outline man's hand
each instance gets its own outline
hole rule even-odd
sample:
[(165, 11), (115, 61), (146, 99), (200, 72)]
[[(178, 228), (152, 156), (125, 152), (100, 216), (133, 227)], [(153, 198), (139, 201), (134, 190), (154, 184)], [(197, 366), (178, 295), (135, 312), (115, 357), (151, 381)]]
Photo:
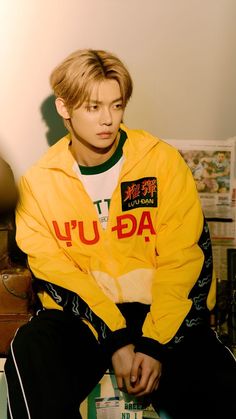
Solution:
[(161, 362), (147, 355), (140, 352), (137, 352), (133, 361), (131, 372), (131, 379), (132, 389), (128, 392), (138, 397), (150, 394), (154, 391), (157, 390), (161, 376), (162, 366)]
[(114, 353), (112, 357), (112, 363), (117, 382), (118, 388), (131, 394), (138, 397), (146, 395), (156, 390), (158, 387), (161, 374), (162, 364), (157, 360), (149, 356), (139, 352), (137, 353), (134, 352), (134, 346), (130, 344), (121, 348)]
[(134, 347), (131, 343), (119, 349), (115, 352), (114, 353), (112, 357), (112, 363), (117, 383), (119, 389), (128, 392), (129, 394), (131, 389), (132, 391), (132, 385), (130, 380), (131, 374), (131, 370), (133, 363), (134, 358), (135, 356)]

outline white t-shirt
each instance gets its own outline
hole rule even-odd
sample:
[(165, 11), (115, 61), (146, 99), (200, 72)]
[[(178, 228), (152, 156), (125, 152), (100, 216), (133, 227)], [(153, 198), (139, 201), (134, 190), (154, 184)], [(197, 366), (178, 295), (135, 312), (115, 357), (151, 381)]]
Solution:
[(98, 166), (88, 167), (75, 165), (74, 169), (84, 186), (86, 191), (90, 197), (95, 206), (99, 220), (103, 229), (106, 229), (108, 220), (110, 200), (117, 185), (119, 176), (124, 159), (122, 151), (123, 145), (126, 139), (126, 133), (122, 131), (121, 132), (120, 140), (117, 148), (112, 156), (104, 163)]

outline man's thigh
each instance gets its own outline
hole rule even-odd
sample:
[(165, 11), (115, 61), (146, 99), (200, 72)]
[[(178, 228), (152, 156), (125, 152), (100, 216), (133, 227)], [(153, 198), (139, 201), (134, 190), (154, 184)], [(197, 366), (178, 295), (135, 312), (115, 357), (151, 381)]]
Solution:
[(236, 363), (233, 357), (212, 332), (207, 336), (198, 340), (193, 340), (181, 346), (169, 356), (163, 366), (163, 375), (161, 379), (159, 391), (154, 395), (154, 403), (157, 407), (161, 406), (175, 419), (212, 419), (236, 417), (236, 404), (234, 395), (236, 386)]
[(53, 417), (63, 417), (62, 412), (67, 412), (71, 409), (70, 416), (74, 417), (72, 411), (78, 409), (80, 402), (86, 397), (102, 376), (107, 367), (108, 363), (98, 344), (96, 339), (88, 327), (79, 319), (57, 310), (43, 310), (28, 323), (19, 329), (11, 345), (11, 350), (5, 368), (8, 384), (10, 400), (17, 400), (16, 388), (18, 388), (18, 404), (22, 410), (26, 400), (33, 417), (42, 417), (45, 412)]

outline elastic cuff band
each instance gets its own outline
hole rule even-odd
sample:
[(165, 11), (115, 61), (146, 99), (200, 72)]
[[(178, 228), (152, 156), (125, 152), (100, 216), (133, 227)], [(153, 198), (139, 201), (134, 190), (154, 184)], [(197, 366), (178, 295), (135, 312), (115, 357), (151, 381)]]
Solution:
[(145, 337), (141, 337), (136, 343), (135, 348), (135, 352), (140, 352), (150, 356), (155, 359), (161, 362), (163, 361), (165, 350), (165, 346), (161, 344), (157, 341), (153, 339)]
[(122, 347), (132, 343), (132, 341), (129, 333), (128, 332), (127, 328), (123, 328), (111, 333), (104, 341), (102, 344), (104, 348), (110, 355), (111, 357), (114, 352)]

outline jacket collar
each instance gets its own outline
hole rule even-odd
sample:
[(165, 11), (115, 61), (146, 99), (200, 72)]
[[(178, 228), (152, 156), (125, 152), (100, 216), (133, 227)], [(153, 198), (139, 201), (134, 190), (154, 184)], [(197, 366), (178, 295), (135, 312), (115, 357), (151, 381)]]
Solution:
[[(154, 147), (155, 147), (160, 140), (145, 131), (141, 130), (135, 130), (127, 128), (124, 124), (121, 124), (121, 129), (127, 133), (127, 139), (123, 147), (124, 156), (126, 160), (131, 162), (132, 166), (138, 162), (141, 159)], [(38, 161), (37, 165), (42, 168), (51, 169), (59, 169), (64, 171), (74, 177), (77, 177), (73, 169), (75, 162), (74, 158), (69, 149), (70, 141), (70, 134), (68, 134), (60, 140), (54, 145), (50, 147), (46, 154)]]

